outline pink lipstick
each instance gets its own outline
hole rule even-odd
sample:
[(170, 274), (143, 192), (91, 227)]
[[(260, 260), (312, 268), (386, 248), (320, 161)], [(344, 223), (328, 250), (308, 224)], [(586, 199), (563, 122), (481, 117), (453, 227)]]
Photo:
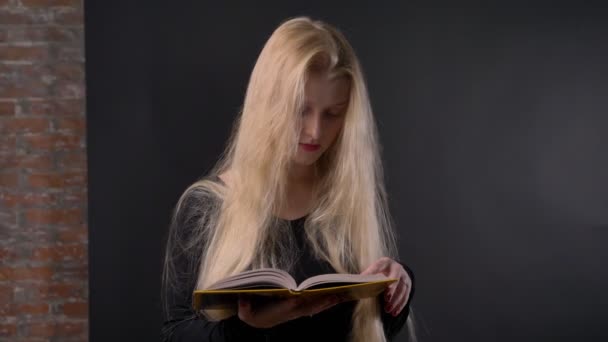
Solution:
[(320, 145), (314, 144), (306, 144), (300, 143), (300, 146), (306, 151), (312, 152), (318, 150), (320, 147)]

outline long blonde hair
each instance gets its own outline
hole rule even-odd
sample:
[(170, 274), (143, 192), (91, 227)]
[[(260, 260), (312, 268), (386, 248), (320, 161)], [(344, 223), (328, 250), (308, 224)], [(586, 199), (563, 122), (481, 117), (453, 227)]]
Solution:
[[(397, 258), (395, 239), (387, 202), (377, 131), (361, 67), (352, 47), (338, 30), (323, 22), (299, 16), (283, 22), (272, 34), (261, 51), (250, 78), (243, 106), (224, 154), (208, 176), (191, 185), (178, 201), (175, 212), (179, 212), (185, 198), (194, 192), (207, 194), (221, 199), (221, 204), (199, 221), (188, 247), (203, 250), (198, 270), (197, 288), (203, 288), (223, 278), (245, 270), (263, 267), (276, 267), (289, 270), (293, 265), (294, 256), (280, 219), (275, 216), (286, 197), (286, 185), (291, 161), (297, 151), (300, 128), (300, 113), (303, 105), (304, 89), (308, 75), (315, 69), (321, 68), (335, 77), (347, 77), (350, 81), (350, 95), (342, 130), (333, 144), (315, 164), (316, 180), (313, 189), (315, 206), (304, 223), (306, 235), (317, 257), (330, 263), (337, 272), (358, 273), (383, 256)], [(385, 341), (379, 306), (375, 298), (358, 301), (353, 314), (351, 341)], [(210, 179), (230, 170), (230, 186), (222, 185)], [(234, 312), (218, 312), (214, 319), (223, 319)], [(166, 261), (166, 269), (172, 263)]]

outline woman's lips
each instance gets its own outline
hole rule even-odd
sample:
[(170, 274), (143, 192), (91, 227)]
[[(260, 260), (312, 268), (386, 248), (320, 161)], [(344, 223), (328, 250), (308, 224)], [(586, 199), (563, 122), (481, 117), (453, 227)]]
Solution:
[(309, 151), (315, 151), (319, 149), (320, 147), (320, 145), (312, 144), (308, 144), (300, 143), (300, 145), (304, 150)]

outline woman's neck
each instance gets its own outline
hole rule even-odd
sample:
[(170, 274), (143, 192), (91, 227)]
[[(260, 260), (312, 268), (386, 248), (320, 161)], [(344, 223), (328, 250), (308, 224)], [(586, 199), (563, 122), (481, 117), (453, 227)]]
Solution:
[(309, 166), (299, 165), (293, 165), (290, 170), (288, 177), (288, 188), (293, 185), (297, 185), (312, 186), (315, 176), (315, 170), (314, 165)]
[(312, 193), (314, 182), (315, 173), (314, 166), (302, 166), (298, 165), (292, 167), (288, 176), (287, 193), (287, 199), (283, 206), (278, 214), (282, 218), (292, 220), (304, 216), (308, 214), (312, 205)]

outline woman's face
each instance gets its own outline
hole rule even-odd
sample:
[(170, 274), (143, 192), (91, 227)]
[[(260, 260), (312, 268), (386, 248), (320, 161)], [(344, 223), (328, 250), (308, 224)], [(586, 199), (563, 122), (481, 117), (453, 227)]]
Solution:
[(314, 164), (318, 159), (334, 142), (343, 126), (345, 111), (348, 105), (349, 98), (350, 84), (348, 79), (344, 77), (328, 79), (328, 73), (311, 73), (305, 86), (305, 101), (303, 110), (301, 114), (302, 126), (300, 134), (298, 150), (294, 162), (299, 165), (306, 166)]

